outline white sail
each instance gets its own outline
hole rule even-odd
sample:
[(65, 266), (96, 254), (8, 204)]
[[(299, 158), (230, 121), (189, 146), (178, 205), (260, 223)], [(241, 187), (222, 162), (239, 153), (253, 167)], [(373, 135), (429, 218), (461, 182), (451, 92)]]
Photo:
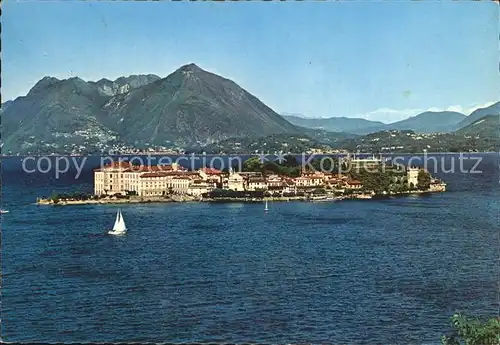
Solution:
[(117, 215), (113, 229), (113, 232), (125, 232), (126, 230), (126, 226), (122, 215), (120, 210), (118, 210)]
[(116, 229), (118, 224), (119, 224), (120, 215), (120, 211), (118, 210), (117, 212), (115, 221), (113, 229), (114, 230)]
[(266, 199), (265, 204), (265, 211), (268, 211), (268, 202)]

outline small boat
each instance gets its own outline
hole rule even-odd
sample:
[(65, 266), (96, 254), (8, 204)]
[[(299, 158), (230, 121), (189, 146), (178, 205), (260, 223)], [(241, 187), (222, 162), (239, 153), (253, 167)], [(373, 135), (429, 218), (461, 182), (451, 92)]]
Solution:
[(268, 206), (268, 202), (266, 199), (265, 203), (265, 207), (264, 211), (267, 212), (269, 210)]
[(120, 210), (119, 211), (118, 209), (116, 218), (113, 229), (112, 230), (108, 232), (108, 234), (113, 235), (121, 235), (125, 234), (127, 230), (122, 214)]
[(335, 201), (340, 200), (340, 198), (329, 195), (322, 195), (320, 196), (313, 196), (309, 199), (313, 202), (331, 202)]
[(10, 212), (8, 210), (0, 209), (0, 214), (5, 214)]

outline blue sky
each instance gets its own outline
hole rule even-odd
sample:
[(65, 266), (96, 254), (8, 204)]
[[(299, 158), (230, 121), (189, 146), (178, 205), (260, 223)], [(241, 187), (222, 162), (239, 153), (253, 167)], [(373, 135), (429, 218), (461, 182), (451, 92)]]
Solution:
[(78, 76), (86, 80), (113, 79), (123, 75), (152, 73), (165, 77), (183, 64), (194, 62), (201, 67), (233, 80), (279, 113), (300, 113), (310, 117), (326, 117), (337, 116), (360, 117), (388, 122), (414, 115), (423, 110), (451, 109), (467, 112), (474, 108), (499, 100), (500, 82), (499, 69), (499, 6), (492, 2), (451, 1), (341, 2), (109, 2), (53, 1), (23, 2), (8, 1), (2, 4), (2, 101), (26, 94), (38, 80), (47, 75), (63, 78)]

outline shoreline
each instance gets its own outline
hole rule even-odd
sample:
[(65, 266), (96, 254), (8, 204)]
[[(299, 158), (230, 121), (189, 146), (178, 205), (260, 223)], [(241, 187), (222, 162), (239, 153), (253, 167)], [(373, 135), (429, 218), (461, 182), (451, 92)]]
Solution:
[(331, 195), (322, 195), (315, 199), (308, 196), (272, 197), (257, 198), (245, 197), (234, 197), (198, 198), (190, 196), (158, 197), (149, 197), (122, 199), (100, 199), (78, 200), (62, 200), (56, 203), (49, 199), (38, 198), (35, 205), (40, 206), (66, 206), (89, 205), (106, 205), (129, 204), (167, 203), (184, 203), (188, 202), (211, 203), (260, 203), (265, 201), (278, 202), (291, 202), (295, 201), (316, 203), (321, 202), (336, 202), (348, 200), (378, 200), (415, 195), (441, 193), (444, 191), (431, 191), (427, 190), (423, 191), (417, 190), (416, 191), (395, 193), (378, 195), (366, 194), (361, 194), (345, 195), (336, 197)]
[[(91, 154), (87, 155), (73, 154), (62, 154), (30, 155), (0, 155), (0, 158), (12, 158), (17, 157), (21, 158), (30, 157), (69, 157), (103, 157), (138, 156), (191, 156), (191, 154), (169, 153), (123, 153), (103, 155), (104, 154)], [(434, 155), (447, 155), (470, 154), (500, 154), (496, 151), (484, 151), (470, 152), (466, 151), (460, 152), (445, 152), (408, 153), (406, 152), (370, 153), (359, 153), (359, 155), (407, 155), (422, 156), (431, 154)], [(206, 157), (215, 156), (213, 157), (222, 156), (255, 156), (255, 153), (224, 153), (220, 154), (214, 153), (206, 154), (195, 154), (195, 156), (208, 156)], [(307, 156), (314, 155), (346, 155), (346, 153), (308, 153)], [(303, 153), (289, 153), (287, 155), (299, 156)], [(275, 154), (270, 153), (266, 155), (274, 156)]]

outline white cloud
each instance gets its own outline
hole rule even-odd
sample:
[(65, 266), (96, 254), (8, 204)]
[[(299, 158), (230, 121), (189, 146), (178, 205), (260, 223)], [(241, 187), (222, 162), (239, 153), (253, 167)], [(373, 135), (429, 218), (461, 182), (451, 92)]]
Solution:
[(373, 111), (355, 116), (369, 120), (377, 121), (381, 121), (385, 123), (390, 123), (405, 119), (409, 117), (414, 116), (418, 114), (423, 111), (420, 109), (399, 109), (385, 108), (381, 108)]
[(354, 116), (355, 117), (363, 118), (369, 120), (377, 121), (381, 121), (385, 123), (391, 123), (409, 118), (410, 117), (415, 116), (423, 112), (428, 111), (436, 112), (445, 111), (450, 111), (459, 112), (468, 115), (478, 108), (485, 108), (497, 102), (493, 101), (480, 104), (470, 105), (466, 107), (459, 105), (452, 105), (448, 107), (444, 108), (433, 107), (426, 109), (421, 108), (403, 109), (381, 108), (367, 113), (361, 114)]
[[(448, 111), (452, 111), (459, 112), (463, 114), (468, 115), (474, 111), (480, 108), (485, 108), (492, 105), (492, 104), (497, 103), (494, 101), (490, 101), (492, 102), (488, 102), (479, 104), (470, 104), (470, 105), (466, 107), (459, 105), (452, 105), (445, 109), (432, 108), (433, 110), (431, 111), (444, 111), (444, 110)], [(439, 110), (434, 110), (434, 109), (438, 109)]]
[(450, 111), (464, 113), (464, 110), (462, 106), (458, 105), (454, 105), (452, 106), (448, 106), (450, 107), (446, 108), (446, 111)]
[(486, 108), (499, 101), (490, 101), (492, 102), (488, 102), (481, 104), (477, 104), (471, 107), (470, 107), (464, 111), (464, 114), (468, 115), (474, 111), (479, 108)]

